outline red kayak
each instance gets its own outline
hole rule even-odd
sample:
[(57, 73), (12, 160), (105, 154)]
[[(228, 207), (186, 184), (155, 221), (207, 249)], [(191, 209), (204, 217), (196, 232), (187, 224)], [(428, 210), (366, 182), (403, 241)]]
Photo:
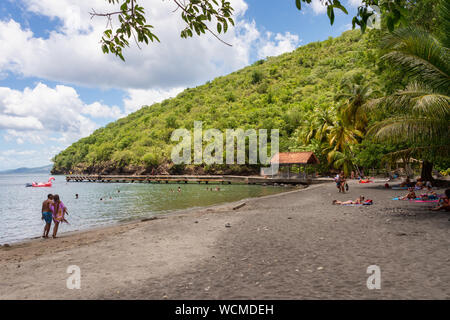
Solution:
[(39, 183), (35, 182), (32, 183), (32, 187), (52, 187), (52, 181), (56, 179), (54, 177), (50, 177), (47, 183), (42, 183), (44, 182)]

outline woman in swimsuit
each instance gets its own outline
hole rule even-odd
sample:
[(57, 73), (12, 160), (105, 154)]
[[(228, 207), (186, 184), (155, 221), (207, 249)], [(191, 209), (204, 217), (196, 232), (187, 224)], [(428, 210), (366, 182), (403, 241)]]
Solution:
[(358, 204), (363, 204), (365, 197), (361, 195), (359, 198), (353, 201), (354, 200), (349, 200), (344, 202), (336, 200), (333, 200), (332, 204), (335, 205), (341, 205)]
[(442, 199), (442, 201), (437, 207), (430, 209), (433, 211), (439, 211), (441, 210), (450, 211), (450, 199), (449, 201), (450, 195), (450, 189), (446, 189), (445, 191), (445, 195)]
[(64, 204), (60, 200), (59, 195), (54, 195), (53, 198), (53, 204), (49, 205), (52, 212), (53, 222), (54, 222), (53, 233), (52, 238), (56, 238), (57, 233), (59, 225), (59, 223), (65, 222), (68, 223), (64, 216), (67, 214), (67, 209)]
[(411, 187), (408, 189), (409, 193), (403, 197), (399, 198), (401, 200), (413, 200), (417, 198), (416, 194), (415, 193), (414, 188)]

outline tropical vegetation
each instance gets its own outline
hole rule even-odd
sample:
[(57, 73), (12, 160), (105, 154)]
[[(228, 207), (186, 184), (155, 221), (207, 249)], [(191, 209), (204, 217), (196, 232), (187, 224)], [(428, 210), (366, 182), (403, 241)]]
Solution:
[(318, 171), (324, 173), (336, 170), (362, 172), (368, 169), (388, 169), (402, 161), (408, 174), (412, 173), (409, 164), (413, 158), (422, 165), (422, 177), (432, 179), (431, 173), (434, 168), (446, 174), (450, 166), (449, 153), (450, 138), (449, 131), (449, 41), (450, 1), (437, 2), (426, 0), (420, 2), (410, 1), (406, 5), (410, 13), (408, 26), (400, 26), (389, 33), (389, 17), (383, 17), (382, 30), (348, 31), (336, 38), (304, 45), (293, 52), (261, 60), (248, 67), (194, 88), (187, 89), (174, 98), (148, 106), (99, 130), (75, 143), (54, 158), (54, 172), (139, 173), (226, 173), (245, 174), (258, 172), (259, 165), (232, 166), (222, 165), (173, 165), (170, 156), (174, 143), (170, 138), (173, 131), (179, 127), (193, 131), (194, 121), (203, 121), (203, 129), (214, 128), (221, 130), (240, 128), (247, 129), (280, 129), (280, 151), (313, 151), (321, 161)]

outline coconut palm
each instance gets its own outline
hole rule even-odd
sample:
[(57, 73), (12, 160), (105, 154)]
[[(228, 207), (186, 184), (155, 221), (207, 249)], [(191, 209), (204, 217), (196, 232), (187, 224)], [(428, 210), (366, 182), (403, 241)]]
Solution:
[(314, 139), (320, 142), (324, 142), (327, 138), (330, 129), (333, 125), (336, 113), (334, 108), (315, 108), (313, 113), (309, 114), (306, 118), (300, 132), (300, 136), (304, 143), (308, 144)]
[(360, 131), (351, 127), (346, 125), (342, 119), (336, 119), (334, 126), (330, 128), (328, 136), (328, 140), (331, 147), (336, 151), (343, 151), (350, 146), (358, 143), (358, 137), (362, 137), (364, 135)]
[(333, 163), (334, 168), (344, 171), (345, 175), (349, 176), (351, 172), (352, 171), (353, 171), (355, 167), (354, 162), (354, 155), (351, 151), (350, 148), (348, 148), (342, 152), (333, 150), (328, 155), (329, 161), (330, 159)]
[(328, 139), (329, 147), (327, 156), (328, 162), (336, 168), (342, 168), (347, 175), (354, 166), (353, 162), (355, 158), (351, 148), (358, 143), (358, 138), (363, 137), (363, 133), (346, 124), (339, 116), (334, 124), (330, 129), (327, 137)]
[[(406, 28), (397, 30), (383, 39), (383, 47), (387, 52), (382, 58), (405, 71), (415, 81), (408, 85), (406, 89), (384, 98), (373, 100), (367, 104), (367, 108), (377, 108), (381, 106), (391, 112), (394, 116), (378, 123), (368, 132), (373, 135), (379, 140), (386, 140), (395, 142), (408, 141), (413, 146), (409, 149), (396, 152), (400, 156), (403, 152), (419, 154), (424, 158), (437, 155), (447, 157), (449, 153), (450, 137), (449, 133), (450, 127), (450, 51), (447, 37), (439, 39), (431, 34), (417, 27), (410, 26)], [(450, 17), (450, 1), (441, 1), (440, 6), (441, 20), (447, 22), (440, 25), (444, 30), (440, 33), (446, 35), (450, 33), (449, 23)], [(426, 179), (432, 179), (431, 173), (432, 165), (425, 160), (421, 176)]]
[(340, 111), (342, 115), (342, 118), (346, 125), (349, 125), (362, 132), (365, 132), (368, 120), (366, 113), (366, 111), (363, 107), (372, 97), (375, 93), (368, 84), (361, 84), (360, 81), (354, 82), (348, 80), (344, 82), (344, 83), (342, 92), (338, 94), (335, 98), (336, 101), (345, 100), (345, 104), (341, 107)]

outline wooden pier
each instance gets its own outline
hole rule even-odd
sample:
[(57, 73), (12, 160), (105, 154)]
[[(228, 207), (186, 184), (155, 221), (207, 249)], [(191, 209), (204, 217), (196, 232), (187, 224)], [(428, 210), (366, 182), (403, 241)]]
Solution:
[(267, 178), (255, 176), (229, 176), (225, 175), (203, 176), (177, 175), (133, 175), (129, 176), (121, 175), (66, 175), (66, 182), (86, 182), (109, 183), (144, 183), (167, 184), (171, 183), (180, 184), (196, 183), (199, 184), (242, 184), (265, 185), (308, 185), (312, 183), (312, 179), (286, 178)]

